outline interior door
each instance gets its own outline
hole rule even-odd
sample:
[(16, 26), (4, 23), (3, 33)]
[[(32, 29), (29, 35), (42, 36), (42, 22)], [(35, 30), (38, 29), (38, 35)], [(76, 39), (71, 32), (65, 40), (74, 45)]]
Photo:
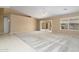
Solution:
[(7, 16), (2, 17), (4, 18), (4, 33), (9, 33), (9, 17)]
[(52, 31), (51, 28), (51, 20), (44, 20), (43, 22), (43, 19), (40, 23), (40, 30), (42, 31), (51, 32)]

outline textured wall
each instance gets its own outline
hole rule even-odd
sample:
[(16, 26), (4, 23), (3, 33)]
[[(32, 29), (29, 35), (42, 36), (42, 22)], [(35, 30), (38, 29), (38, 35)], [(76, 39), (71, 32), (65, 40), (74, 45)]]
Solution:
[(3, 17), (4, 16), (0, 15), (0, 33), (3, 33), (4, 29), (4, 23), (3, 25), (4, 22)]
[(4, 22), (3, 18), (4, 10), (3, 8), (0, 8), (0, 33), (3, 33), (4, 29)]
[(71, 17), (75, 16), (79, 16), (79, 12), (74, 13), (68, 14), (56, 16), (44, 19), (42, 20), (52, 20), (51, 24), (52, 22), (52, 32), (59, 33), (67, 34), (68, 36), (68, 34), (71, 35), (79, 35), (79, 31), (75, 31), (65, 30), (60, 30), (60, 19), (63, 18)]
[[(9, 16), (11, 20), (9, 21), (11, 21), (10, 24), (10, 32), (14, 32), (12, 33), (17, 32), (28, 32), (36, 30), (39, 30), (39, 22), (34, 19), (35, 18), (27, 17), (27, 15), (24, 15), (24, 14), (12, 9), (6, 8), (0, 8), (0, 33), (3, 33), (4, 31), (4, 23), (3, 16)], [(13, 14), (15, 15), (12, 15)]]
[(28, 32), (35, 31), (37, 28), (37, 21), (35, 19), (23, 16), (15, 15), (11, 15), (10, 18), (11, 19), (10, 22), (10, 32), (13, 33), (24, 32)]

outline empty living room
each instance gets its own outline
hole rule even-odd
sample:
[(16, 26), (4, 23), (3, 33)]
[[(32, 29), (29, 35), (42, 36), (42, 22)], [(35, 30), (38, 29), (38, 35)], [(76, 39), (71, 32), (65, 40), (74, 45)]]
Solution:
[(79, 6), (7, 6), (5, 7), (0, 7), (0, 52), (79, 52)]

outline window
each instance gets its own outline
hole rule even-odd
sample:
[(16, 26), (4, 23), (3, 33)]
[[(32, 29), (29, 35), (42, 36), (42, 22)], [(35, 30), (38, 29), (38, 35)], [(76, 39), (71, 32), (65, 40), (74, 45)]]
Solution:
[(74, 30), (79, 30), (79, 23), (70, 23), (69, 25), (69, 29)]
[(63, 30), (70, 30), (75, 31), (79, 31), (79, 17), (71, 17), (69, 18), (64, 18), (60, 19), (60, 29)]
[(68, 29), (68, 24), (66, 23), (62, 23), (61, 25), (61, 29)]

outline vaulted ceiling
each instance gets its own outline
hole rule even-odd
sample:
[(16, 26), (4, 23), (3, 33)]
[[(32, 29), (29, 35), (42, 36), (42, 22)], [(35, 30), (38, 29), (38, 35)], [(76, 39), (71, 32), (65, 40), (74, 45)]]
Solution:
[(79, 11), (79, 6), (12, 6), (14, 7), (10, 7), (21, 12), (27, 15), (40, 19), (40, 18), (44, 18), (53, 16), (66, 14), (70, 13), (77, 12)]

